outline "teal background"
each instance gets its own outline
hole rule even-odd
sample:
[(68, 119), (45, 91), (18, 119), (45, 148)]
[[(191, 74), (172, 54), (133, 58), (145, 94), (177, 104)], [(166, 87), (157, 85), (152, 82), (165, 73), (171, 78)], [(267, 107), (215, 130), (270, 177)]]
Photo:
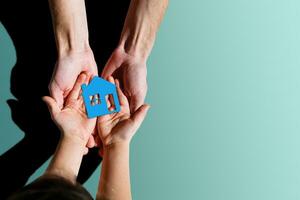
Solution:
[[(133, 195), (134, 199), (150, 200), (160, 199), (249, 200), (289, 200), (300, 199), (300, 58), (300, 0), (192, 0), (186, 1), (172, 0), (170, 4), (164, 20), (159, 31), (155, 45), (148, 63), (148, 75), (149, 89), (147, 100), (152, 106), (147, 118), (132, 142), (131, 155), (131, 175)], [(12, 97), (9, 91), (10, 71), (17, 59), (12, 42), (2, 26), (0, 26), (0, 127), (1, 154), (21, 139), (24, 135), (12, 122), (9, 109), (6, 100)], [(91, 193), (95, 194), (100, 173), (99, 168), (85, 185)], [(47, 163), (31, 177), (30, 181), (42, 173)]]

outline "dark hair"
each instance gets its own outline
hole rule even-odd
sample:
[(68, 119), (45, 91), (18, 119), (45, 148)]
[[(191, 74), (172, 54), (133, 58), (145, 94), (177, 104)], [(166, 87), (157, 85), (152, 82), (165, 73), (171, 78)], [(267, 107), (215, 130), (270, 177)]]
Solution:
[(48, 176), (43, 176), (38, 179), (32, 183), (26, 186), (7, 199), (10, 200), (37, 200), (35, 199), (44, 200), (81, 200), (92, 200), (92, 197), (86, 189), (79, 184), (74, 184), (68, 181), (61, 177), (46, 175)]

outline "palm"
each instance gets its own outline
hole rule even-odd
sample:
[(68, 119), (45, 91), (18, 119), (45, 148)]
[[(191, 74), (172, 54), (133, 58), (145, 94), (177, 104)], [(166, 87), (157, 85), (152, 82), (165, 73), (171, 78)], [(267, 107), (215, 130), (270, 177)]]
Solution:
[[(124, 126), (127, 126), (131, 119), (130, 118), (130, 112), (128, 100), (119, 87), (119, 83), (120, 82), (116, 81), (117, 89), (120, 102), (120, 112), (102, 116), (98, 118), (97, 123), (97, 127), (98, 133), (102, 142), (106, 144), (109, 144), (118, 140), (128, 139), (132, 137), (133, 133), (131, 133), (129, 129), (124, 129)], [(110, 82), (115, 83), (115, 81), (110, 76), (109, 80)], [(110, 106), (110, 103), (108, 99), (108, 103)], [(118, 131), (121, 130), (123, 131)]]
[(97, 68), (92, 51), (88, 52), (76, 53), (71, 54), (59, 59), (57, 62), (49, 87), (51, 95), (58, 103), (60, 107), (62, 107), (66, 98), (72, 89), (75, 83), (77, 78), (83, 71), (91, 75), (97, 75)]
[(127, 107), (122, 106), (120, 107), (121, 111), (118, 113), (114, 113), (112, 114), (99, 117), (98, 116), (97, 124), (98, 122), (97, 128), (98, 126), (98, 132), (101, 139), (104, 140), (107, 138), (110, 133), (114, 133), (116, 131), (111, 131), (114, 129), (121, 124), (118, 124), (123, 121), (126, 121), (130, 116), (129, 108)]
[(145, 98), (147, 90), (147, 82), (146, 78), (147, 74), (146, 62), (135, 58), (117, 50), (116, 49), (110, 58), (107, 63), (102, 73), (102, 77), (106, 78), (113, 75), (116, 78), (120, 80), (123, 90), (130, 102), (130, 108), (133, 113), (136, 109), (144, 103)]
[(87, 84), (89, 80), (88, 76), (81, 74), (78, 78), (73, 88), (67, 98), (63, 107), (64, 108), (59, 108), (58, 104), (54, 99), (50, 97), (46, 97), (46, 101), (49, 106), (52, 117), (54, 121), (63, 132), (69, 136), (73, 137), (75, 136), (87, 142), (96, 125), (96, 119), (88, 119), (86, 115), (82, 95), (80, 94), (81, 86), (84, 82)]
[[(65, 130), (71, 130), (75, 127), (79, 130), (84, 130), (82, 133), (84, 134), (79, 136), (86, 140), (87, 140), (92, 132), (95, 126), (95, 120), (88, 119), (86, 116), (85, 110), (83, 105), (82, 100), (77, 101), (71, 100), (68, 99), (65, 106), (61, 111), (61, 112), (57, 117), (58, 124), (59, 123), (64, 124), (62, 128)], [(67, 120), (70, 123), (61, 123)]]

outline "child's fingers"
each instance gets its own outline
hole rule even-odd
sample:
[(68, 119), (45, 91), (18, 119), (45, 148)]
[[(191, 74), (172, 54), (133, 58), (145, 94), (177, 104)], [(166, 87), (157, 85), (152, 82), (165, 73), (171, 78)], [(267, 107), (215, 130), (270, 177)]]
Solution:
[(89, 148), (91, 148), (95, 147), (95, 140), (93, 136), (94, 135), (90, 135), (86, 146)]
[(116, 84), (117, 92), (119, 98), (120, 104), (121, 105), (125, 105), (125, 106), (129, 104), (128, 101), (127, 97), (125, 96), (120, 87), (120, 83), (118, 79), (115, 80)]
[(115, 84), (115, 80), (114, 80), (113, 76), (109, 76), (108, 79), (108, 81), (114, 84)]
[(56, 101), (52, 98), (48, 96), (44, 96), (42, 99), (46, 104), (52, 116), (60, 112), (61, 111)]
[(57, 85), (58, 84), (51, 84), (49, 88), (50, 96), (54, 98), (61, 109), (62, 107), (63, 109), (64, 100), (63, 93)]
[[(111, 107), (115, 106), (113, 104), (113, 99), (109, 96), (105, 96), (105, 98), (107, 105), (107, 106), (110, 111)], [(115, 81), (113, 77), (111, 76), (110, 75), (107, 79), (110, 83), (115, 84)]]
[(111, 107), (111, 103), (110, 103), (108, 95), (107, 96), (106, 94), (105, 99), (107, 106), (107, 108), (110, 108)]
[(85, 146), (83, 153), (83, 155), (87, 155), (89, 151), (90, 150), (86, 147)]
[(79, 75), (72, 90), (70, 94), (70, 97), (68, 98), (73, 99), (75, 100), (78, 99), (78, 98), (80, 94), (81, 89), (81, 85), (86, 82), (87, 78), (87, 75), (83, 73)]
[(141, 106), (132, 114), (131, 118), (134, 123), (134, 125), (136, 129), (139, 128), (139, 127), (143, 121), (150, 107), (149, 105), (145, 104)]
[(100, 147), (101, 143), (100, 145), (101, 141), (101, 139), (99, 137), (97, 133), (94, 135), (93, 134), (94, 138), (96, 145), (95, 144), (96, 147)]

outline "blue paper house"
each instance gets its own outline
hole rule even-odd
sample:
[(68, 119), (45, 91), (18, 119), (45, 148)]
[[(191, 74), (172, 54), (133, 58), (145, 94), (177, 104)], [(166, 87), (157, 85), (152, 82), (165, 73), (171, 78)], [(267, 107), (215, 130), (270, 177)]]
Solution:
[[(84, 84), (81, 86), (83, 99), (86, 109), (88, 118), (92, 118), (121, 111), (120, 110), (120, 106), (118, 97), (116, 87), (115, 85), (101, 78), (96, 76), (91, 81), (88, 85)], [(114, 109), (109, 111), (108, 106), (106, 100), (109, 96), (113, 101)]]

